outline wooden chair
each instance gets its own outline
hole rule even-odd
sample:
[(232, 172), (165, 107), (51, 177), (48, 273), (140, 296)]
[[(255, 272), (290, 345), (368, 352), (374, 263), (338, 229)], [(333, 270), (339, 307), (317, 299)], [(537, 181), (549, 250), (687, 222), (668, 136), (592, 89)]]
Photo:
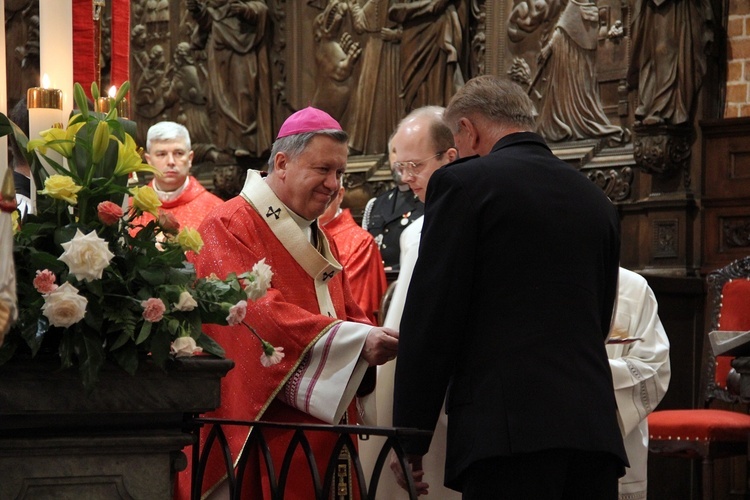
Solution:
[[(732, 358), (725, 356), (716, 357), (713, 353), (708, 336), (705, 337), (703, 351), (700, 400), (704, 408), (655, 411), (648, 416), (649, 433), (650, 437), (649, 450), (652, 454), (689, 459), (702, 459), (702, 499), (713, 500), (713, 467), (715, 459), (746, 455), (748, 451), (748, 439), (750, 435), (750, 415), (742, 412), (711, 408), (713, 402), (739, 403), (740, 399), (737, 392), (729, 389), (726, 381), (739, 378), (730, 365)], [(750, 257), (745, 257), (711, 273), (706, 277), (710, 307), (711, 326), (709, 330), (742, 331), (750, 330)]]

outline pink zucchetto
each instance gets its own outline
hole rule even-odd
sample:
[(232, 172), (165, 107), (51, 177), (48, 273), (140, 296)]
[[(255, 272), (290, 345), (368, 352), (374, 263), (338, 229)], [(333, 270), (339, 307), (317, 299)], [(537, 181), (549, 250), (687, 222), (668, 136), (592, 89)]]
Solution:
[(277, 139), (302, 133), (313, 132), (324, 130), (343, 130), (338, 122), (326, 112), (313, 107), (307, 107), (296, 112), (287, 118), (280, 128)]

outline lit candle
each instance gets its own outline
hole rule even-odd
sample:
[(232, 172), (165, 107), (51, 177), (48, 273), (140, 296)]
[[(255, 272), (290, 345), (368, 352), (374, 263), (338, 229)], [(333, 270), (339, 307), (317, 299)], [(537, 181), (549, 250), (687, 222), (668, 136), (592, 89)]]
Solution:
[[(111, 86), (108, 92), (108, 97), (101, 97), (96, 100), (95, 107), (95, 111), (107, 114), (114, 104), (117, 93), (117, 89), (116, 86)], [(129, 112), (127, 99), (123, 98), (117, 106), (118, 117), (127, 119), (129, 116)]]
[[(40, 132), (51, 128), (55, 126), (62, 127), (62, 121), (63, 113), (62, 109), (63, 103), (63, 94), (62, 90), (49, 88), (49, 77), (45, 73), (42, 79), (42, 87), (33, 87), (28, 89), (27, 94), (27, 104), (29, 115), (29, 139), (40, 139)], [(46, 155), (57, 162), (58, 164), (62, 164), (62, 156), (48, 148)], [(57, 172), (40, 157), (43, 165), (49, 176)], [(35, 192), (32, 186), (32, 194)]]
[(73, 37), (72, 0), (39, 0), (39, 10), (40, 74), (48, 74), (53, 87), (62, 90), (62, 114), (65, 118), (65, 124), (74, 107), (73, 100)]

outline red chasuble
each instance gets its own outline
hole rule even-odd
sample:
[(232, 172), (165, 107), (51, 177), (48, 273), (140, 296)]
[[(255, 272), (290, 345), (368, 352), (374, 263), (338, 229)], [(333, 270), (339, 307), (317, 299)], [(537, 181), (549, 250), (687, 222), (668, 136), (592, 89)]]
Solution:
[[(169, 201), (163, 201), (159, 209), (172, 214), (179, 223), (181, 229), (190, 228), (197, 229), (200, 225), (204, 217), (215, 207), (223, 203), (222, 199), (206, 190), (195, 177), (190, 176), (188, 179), (188, 184), (182, 193), (174, 199)], [(134, 225), (145, 224), (155, 219), (150, 213), (145, 213), (141, 216), (134, 220)], [(148, 185), (154, 187), (153, 179)], [(132, 206), (132, 198), (130, 202)]]
[[(259, 341), (244, 326), (228, 327), (205, 325), (205, 332), (225, 348), (227, 358), (234, 360), (236, 365), (222, 382), (222, 406), (210, 416), (232, 419), (321, 424), (325, 422), (284, 403), (276, 397), (290, 379), (318, 339), (338, 328), (342, 320), (368, 324), (368, 320), (353, 298), (344, 274), (338, 273), (328, 281), (328, 288), (337, 319), (321, 314), (313, 279), (300, 265), (276, 236), (265, 220), (273, 211), (260, 215), (244, 197), (238, 196), (208, 214), (199, 229), (204, 242), (203, 250), (194, 259), (198, 276), (204, 276), (214, 273), (221, 279), (231, 272), (241, 273), (252, 269), (255, 263), (264, 258), (274, 273), (268, 293), (256, 302), (249, 301), (246, 322), (254, 327), (259, 335), (276, 347), (283, 347), (285, 355), (281, 363), (265, 368), (260, 363), (262, 350)], [(291, 470), (284, 499), (314, 499), (311, 477), (303, 454), (298, 452)], [(255, 462), (248, 465), (250, 471), (243, 483), (244, 498), (261, 499), (270, 497), (264, 463), (258, 453), (254, 453)], [(309, 438), (322, 477), (337, 436), (310, 432)], [(291, 435), (288, 431), (267, 431), (263, 432), (271, 448), (277, 475)], [(223, 461), (217, 452), (209, 460), (203, 491), (213, 488), (225, 474)], [(249, 435), (244, 428), (225, 426), (225, 430), (235, 460)], [(189, 467), (180, 479), (181, 497), (187, 498)], [(356, 406), (352, 400), (346, 413), (349, 423), (356, 423)]]
[(348, 279), (355, 299), (373, 324), (379, 324), (376, 314), (379, 310), (382, 297), (388, 287), (382, 259), (377, 244), (371, 234), (356, 223), (349, 209), (344, 209), (324, 226), (323, 230), (332, 236), (339, 253), (340, 260)]

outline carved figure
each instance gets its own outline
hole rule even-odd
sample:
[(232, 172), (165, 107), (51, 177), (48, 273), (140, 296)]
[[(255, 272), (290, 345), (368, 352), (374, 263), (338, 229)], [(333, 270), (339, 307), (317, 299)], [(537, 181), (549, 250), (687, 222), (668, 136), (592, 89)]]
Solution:
[(210, 120), (206, 108), (206, 100), (199, 76), (198, 70), (194, 62), (189, 43), (182, 42), (177, 45), (173, 56), (174, 64), (169, 71), (170, 83), (165, 95), (165, 100), (168, 107), (177, 104), (176, 116), (175, 120), (187, 128), (193, 141), (192, 146), (196, 162), (202, 162), (208, 155), (214, 161), (218, 155), (217, 149), (213, 144)]
[(347, 128), (350, 132), (349, 146), (353, 151), (364, 154), (377, 154), (386, 152), (388, 138), (403, 114), (403, 102), (399, 95), (399, 68), (401, 27), (388, 21), (388, 0), (366, 0), (361, 7), (356, 0), (350, 5), (353, 26), (357, 33), (364, 33), (367, 38), (363, 49), (359, 81), (354, 91), (349, 124)]
[(712, 17), (710, 0), (637, 0), (634, 6), (632, 26), (633, 47), (628, 79), (630, 86), (638, 89), (638, 103), (635, 112), (636, 119), (645, 125), (662, 124), (678, 125), (692, 121), (696, 99), (706, 71), (707, 46), (713, 35), (709, 28)]
[(464, 82), (459, 65), (459, 56), (462, 43), (462, 28), (457, 8), (461, 0), (422, 0), (411, 2), (394, 2), (387, 11), (390, 20), (403, 26), (400, 63), (401, 87), (400, 97), (403, 99), (405, 112), (427, 105), (437, 105), (446, 106), (454, 93)]
[(327, 112), (339, 122), (346, 111), (351, 91), (350, 80), (354, 67), (362, 52), (360, 45), (352, 40), (351, 36), (348, 32), (344, 32), (339, 36), (342, 23), (349, 11), (348, 4), (341, 0), (329, 0), (328, 4), (323, 12), (317, 15), (314, 21), (314, 38), (316, 46), (315, 54), (316, 66), (316, 88), (311, 105)]
[(580, 3), (573, 0), (538, 0), (534, 1), (523, 1), (515, 6), (511, 14), (508, 26), (508, 34), (511, 41), (518, 42), (531, 33), (541, 28), (541, 48), (536, 73), (529, 86), (529, 92), (534, 92), (541, 96), (538, 106), (537, 131), (549, 141), (554, 142), (606, 137), (612, 145), (629, 141), (629, 133), (621, 127), (612, 124), (604, 112), (601, 104), (596, 74), (596, 62), (597, 40), (599, 29), (599, 12), (596, 3)]
[(215, 141), (218, 147), (237, 156), (262, 156), (270, 151), (273, 137), (271, 82), (267, 47), (268, 7), (265, 1), (247, 0), (186, 0), (187, 9), (197, 21), (197, 31), (193, 37), (193, 48), (207, 50), (208, 87), (210, 104), (217, 117)]
[(149, 59), (148, 66), (143, 72), (139, 80), (135, 98), (137, 113), (145, 119), (143, 125), (146, 129), (159, 120), (159, 116), (164, 110), (166, 106), (164, 100), (164, 87), (169, 84), (165, 81), (166, 65), (166, 61), (164, 55), (164, 51), (162, 45), (154, 45), (149, 54)]

